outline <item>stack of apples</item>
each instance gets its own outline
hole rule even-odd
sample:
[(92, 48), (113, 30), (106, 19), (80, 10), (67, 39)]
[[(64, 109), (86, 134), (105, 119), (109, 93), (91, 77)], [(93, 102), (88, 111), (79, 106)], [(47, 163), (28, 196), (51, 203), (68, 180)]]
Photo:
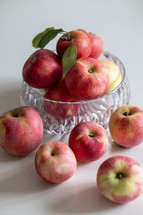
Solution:
[[(113, 63), (109, 61), (101, 59), (96, 59), (101, 55), (103, 48), (103, 40), (98, 36), (81, 29), (64, 34), (57, 42), (57, 54), (43, 47), (49, 38), (46, 34), (50, 32), (50, 37), (54, 37), (57, 33), (63, 31), (62, 29), (55, 30), (50, 28), (34, 38), (34, 45), (42, 48), (34, 53), (27, 60), (23, 68), (23, 77), (25, 82), (32, 87), (40, 89), (45, 89), (45, 93), (44, 97), (52, 100), (68, 102), (94, 99), (105, 94), (110, 92), (117, 87), (121, 80), (121, 74), (119, 68)], [(94, 122), (81, 122), (74, 127), (69, 134), (68, 145), (57, 140), (53, 141), (47, 141), (41, 145), (43, 137), (43, 125), (42, 120), (38, 112), (33, 108), (26, 106), (22, 106), (6, 112), (0, 115), (0, 146), (9, 153), (16, 156), (25, 156), (37, 149), (35, 156), (35, 168), (40, 177), (52, 183), (61, 183), (71, 178), (74, 174), (77, 168), (77, 161), (86, 163), (95, 161), (103, 157), (107, 151), (109, 143), (109, 138), (106, 130), (100, 125)], [(100, 166), (97, 171), (97, 186), (105, 198), (118, 203), (125, 203), (135, 199), (143, 192), (143, 168), (136, 160), (126, 156), (118, 155), (106, 159)], [(120, 107), (112, 113), (109, 122), (109, 127), (112, 138), (119, 146), (130, 148), (138, 145), (143, 142), (143, 109), (134, 105), (125, 105)], [(61, 108), (65, 110), (62, 117), (68, 117), (74, 114), (78, 111), (78, 105), (75, 109), (72, 105)], [(44, 106), (52, 114), (59, 113), (57, 103), (55, 106)]]
[[(85, 100), (89, 100), (97, 98), (112, 91), (114, 89), (119, 85), (122, 79), (121, 72), (117, 65), (112, 62), (108, 60), (100, 59), (99, 58), (103, 50), (103, 39), (99, 36), (95, 34), (82, 29), (80, 29), (64, 33), (61, 37), (57, 40), (56, 47), (57, 52), (55, 53), (51, 50), (43, 48), (42, 42), (46, 36), (48, 37), (49, 33), (57, 31), (55, 29), (51, 28), (47, 30), (47, 34), (43, 33), (41, 38), (39, 41), (39, 33), (33, 40), (33, 45), (37, 48), (41, 48), (33, 53), (28, 59), (25, 63), (23, 69), (23, 78), (26, 83), (30, 86), (36, 88), (45, 90), (45, 94), (43, 95), (45, 99), (45, 103), (44, 107), (46, 112), (52, 115), (57, 118), (65, 118), (70, 117), (74, 115), (78, 112), (80, 107), (80, 103), (76, 104), (65, 104), (67, 102), (79, 102)], [(46, 99), (51, 100), (64, 102), (64, 104), (46, 102)]]

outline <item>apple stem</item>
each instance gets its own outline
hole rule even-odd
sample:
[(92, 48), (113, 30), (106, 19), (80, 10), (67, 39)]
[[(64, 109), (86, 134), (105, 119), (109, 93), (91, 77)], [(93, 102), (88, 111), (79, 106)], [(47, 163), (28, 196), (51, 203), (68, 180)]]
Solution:
[(67, 32), (67, 36), (63, 36), (62, 35), (61, 40), (67, 41), (71, 41), (72, 39), (71, 35)]

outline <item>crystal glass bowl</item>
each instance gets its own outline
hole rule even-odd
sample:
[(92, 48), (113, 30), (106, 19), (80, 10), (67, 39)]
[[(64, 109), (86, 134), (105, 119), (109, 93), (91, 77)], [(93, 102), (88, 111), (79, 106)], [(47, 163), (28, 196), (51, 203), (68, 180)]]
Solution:
[(64, 135), (69, 133), (75, 125), (82, 121), (92, 121), (97, 123), (103, 126), (108, 131), (108, 125), (109, 119), (113, 111), (118, 108), (118, 107), (129, 103), (130, 97), (130, 91), (129, 84), (125, 68), (122, 62), (115, 56), (105, 51), (104, 50), (100, 58), (109, 60), (115, 63), (119, 68), (121, 72), (122, 76), (122, 80), (120, 84), (111, 92), (101, 97), (91, 100), (80, 102), (63, 102), (55, 101), (43, 98), (45, 91), (40, 89), (33, 88), (28, 85), (23, 81), (22, 86), (22, 93), (20, 99), (22, 105), (30, 106), (34, 108), (38, 111), (42, 118), (44, 127), (44, 131), (51, 134), (55, 134)]

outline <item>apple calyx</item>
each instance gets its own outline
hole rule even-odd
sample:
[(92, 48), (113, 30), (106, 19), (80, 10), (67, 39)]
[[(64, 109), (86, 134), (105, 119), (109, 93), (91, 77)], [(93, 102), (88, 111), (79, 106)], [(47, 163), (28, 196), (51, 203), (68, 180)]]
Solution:
[(121, 172), (119, 172), (118, 174), (117, 172), (116, 178), (119, 179), (125, 178), (127, 175), (125, 173)]

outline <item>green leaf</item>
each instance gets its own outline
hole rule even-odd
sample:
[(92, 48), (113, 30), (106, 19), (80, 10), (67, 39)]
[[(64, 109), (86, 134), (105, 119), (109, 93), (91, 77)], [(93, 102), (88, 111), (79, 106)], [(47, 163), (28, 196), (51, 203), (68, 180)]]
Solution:
[(63, 70), (65, 74), (70, 70), (75, 63), (77, 58), (77, 49), (75, 45), (73, 44), (69, 46), (64, 53), (62, 57), (62, 64)]
[(40, 33), (36, 36), (34, 38), (32, 41), (32, 45), (36, 48), (44, 48), (50, 41), (56, 37), (58, 33), (65, 32), (64, 30), (60, 28), (61, 29), (54, 29), (54, 27), (49, 27), (51, 28), (47, 28), (47, 29)]

